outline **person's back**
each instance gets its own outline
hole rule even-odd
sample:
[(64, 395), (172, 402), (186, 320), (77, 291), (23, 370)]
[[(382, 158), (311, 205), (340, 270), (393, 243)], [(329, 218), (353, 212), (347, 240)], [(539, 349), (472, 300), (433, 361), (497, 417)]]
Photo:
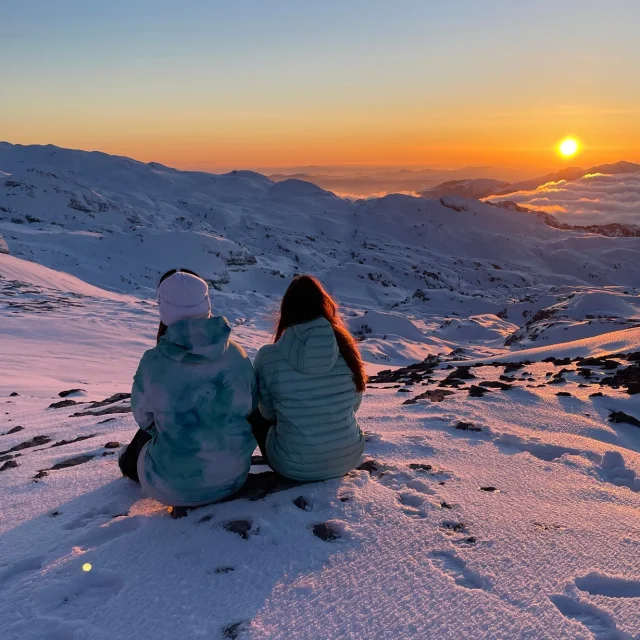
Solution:
[(146, 493), (166, 504), (184, 506), (216, 501), (233, 493), (241, 487), (247, 476), (255, 443), (245, 416), (251, 411), (253, 370), (249, 360), (240, 347), (229, 340), (230, 328), (224, 318), (214, 317), (206, 319), (184, 320), (170, 326), (158, 344), (143, 356), (135, 382), (132, 397), (133, 414), (140, 425), (151, 419), (155, 426), (155, 434), (147, 449), (139, 476)]
[[(302, 481), (317, 481), (342, 476), (358, 465), (366, 442), (355, 417), (363, 394), (358, 390), (354, 372), (343, 356), (336, 335), (337, 330), (348, 343), (351, 355), (358, 350), (347, 341), (350, 337), (335, 314), (332, 323), (321, 315), (309, 321), (292, 324), (283, 329), (276, 342), (261, 348), (254, 363), (258, 387), (261, 414), (268, 420), (277, 421), (266, 437), (265, 450), (268, 461), (274, 470), (291, 479)], [(361, 372), (362, 387), (365, 376)]]
[(234, 493), (244, 484), (249, 471), (255, 442), (247, 418), (253, 407), (254, 376), (251, 362), (241, 348), (230, 339), (230, 326), (223, 317), (211, 317), (207, 284), (195, 274), (183, 271), (163, 276), (158, 291), (161, 320), (157, 345), (144, 354), (134, 378), (131, 403), (134, 416), (140, 430), (119, 461), (124, 475), (140, 482), (147, 494), (165, 504), (175, 506), (193, 506), (217, 501)]

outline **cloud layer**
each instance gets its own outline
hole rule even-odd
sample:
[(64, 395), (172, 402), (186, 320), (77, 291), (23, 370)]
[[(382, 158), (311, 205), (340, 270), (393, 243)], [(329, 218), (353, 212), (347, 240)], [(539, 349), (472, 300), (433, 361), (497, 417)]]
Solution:
[(518, 191), (511, 194), (487, 198), (491, 201), (510, 200), (527, 207), (551, 213), (561, 222), (579, 225), (618, 223), (640, 225), (640, 174), (627, 173), (614, 175), (604, 174), (587, 175), (575, 181), (569, 182), (564, 181), (548, 183), (530, 191)]

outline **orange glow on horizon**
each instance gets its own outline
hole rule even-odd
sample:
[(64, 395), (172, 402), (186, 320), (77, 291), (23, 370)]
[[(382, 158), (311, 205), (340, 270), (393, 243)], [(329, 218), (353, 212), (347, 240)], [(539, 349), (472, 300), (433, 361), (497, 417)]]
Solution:
[(108, 116), (93, 112), (91, 121), (79, 114), (70, 114), (65, 121), (34, 123), (30, 120), (15, 118), (0, 127), (0, 139), (23, 144), (55, 144), (62, 147), (103, 151), (111, 154), (128, 156), (146, 162), (154, 161), (181, 169), (216, 171), (247, 168), (252, 169), (317, 165), (380, 165), (413, 168), (455, 168), (467, 166), (490, 166), (525, 168), (533, 172), (559, 169), (565, 167), (568, 157), (554, 152), (555, 142), (579, 118), (581, 134), (590, 141), (589, 148), (580, 146), (580, 164), (586, 168), (599, 164), (624, 160), (640, 162), (640, 125), (629, 122), (627, 117), (604, 118), (597, 113), (578, 116), (555, 111), (499, 113), (487, 106), (472, 113), (462, 108), (436, 112), (427, 118), (417, 109), (393, 115), (371, 111), (364, 117), (356, 117), (353, 112), (315, 113), (308, 118), (268, 114), (223, 114), (215, 118), (199, 112), (186, 119), (170, 113), (147, 114), (144, 118), (133, 112)]

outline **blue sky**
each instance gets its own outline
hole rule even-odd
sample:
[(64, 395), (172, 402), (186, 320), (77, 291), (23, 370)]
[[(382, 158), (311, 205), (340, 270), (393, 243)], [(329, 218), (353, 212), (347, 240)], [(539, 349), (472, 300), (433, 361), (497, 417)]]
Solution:
[(542, 149), (526, 154), (534, 139), (548, 135), (550, 145), (564, 132), (582, 136), (596, 153), (624, 152), (624, 137), (640, 142), (636, 111), (640, 104), (638, 25), (640, 21), (640, 3), (632, 0), (507, 2), (502, 0), (297, 2), (135, 1), (6, 1), (0, 1), (0, 80), (7, 97), (0, 102), (0, 138), (15, 142), (45, 142), (141, 154), (181, 165), (206, 163), (209, 148), (224, 151), (248, 165), (262, 164), (271, 156), (280, 162), (353, 161), (429, 163), (440, 153), (449, 163), (468, 155), (475, 163), (495, 138), (499, 154), (517, 153), (522, 161), (538, 162)]

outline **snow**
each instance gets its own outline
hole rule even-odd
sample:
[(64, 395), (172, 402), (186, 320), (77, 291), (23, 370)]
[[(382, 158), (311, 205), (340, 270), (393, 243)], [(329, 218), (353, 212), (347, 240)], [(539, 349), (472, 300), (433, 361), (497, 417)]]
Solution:
[[(599, 384), (611, 371), (594, 366), (589, 380), (573, 364), (561, 367), (543, 360), (640, 352), (637, 293), (640, 239), (601, 237), (552, 229), (533, 217), (454, 197), (436, 201), (399, 195), (352, 203), (297, 180), (275, 184), (260, 174), (240, 171), (222, 176), (184, 172), (104, 154), (0, 144), (0, 207), (0, 228), (12, 255), (0, 255), (0, 632), (3, 639), (221, 638), (315, 638), (630, 639), (640, 636), (640, 428), (608, 419), (614, 411), (640, 418), (640, 396)], [(233, 334), (251, 356), (272, 337), (276, 306), (293, 273), (315, 272), (338, 298), (349, 327), (363, 339), (359, 343), (370, 374), (440, 354), (441, 363), (421, 382), (372, 383), (358, 417), (367, 437), (365, 457), (376, 462), (341, 479), (286, 489), (259, 500), (242, 499), (198, 509), (177, 520), (118, 473), (116, 455), (137, 430), (125, 399), (93, 410), (88, 404), (128, 390), (141, 354), (153, 344), (156, 327), (155, 284), (161, 272), (180, 265), (195, 268), (211, 281), (212, 308), (230, 318)], [(459, 365), (473, 365), (473, 378), (452, 386), (443, 380)], [(314, 536), (313, 527), (325, 523), (338, 537), (330, 542)], [(452, 390), (441, 402), (415, 398), (427, 390)], [(246, 539), (224, 527), (238, 520), (248, 521)], [(49, 409), (69, 389), (75, 405)], [(531, 362), (514, 371), (490, 363)], [(484, 382), (487, 394), (475, 398), (468, 389)], [(293, 503), (303, 495), (305, 510)]]

